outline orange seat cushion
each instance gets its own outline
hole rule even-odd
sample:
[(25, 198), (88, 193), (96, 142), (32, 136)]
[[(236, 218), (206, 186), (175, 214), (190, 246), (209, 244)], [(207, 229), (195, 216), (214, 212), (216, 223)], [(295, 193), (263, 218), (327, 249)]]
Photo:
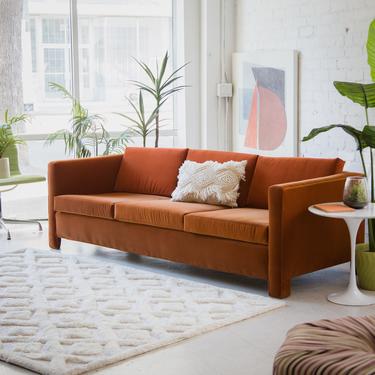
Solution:
[(207, 150), (189, 149), (186, 159), (189, 160), (201, 163), (210, 160), (216, 161), (222, 163), (228, 161), (238, 161), (247, 160), (247, 163), (245, 171), (245, 180), (240, 182), (239, 194), (239, 198), (237, 199), (237, 203), (239, 207), (246, 206), (248, 192), (256, 164), (258, 156), (257, 155), (241, 153), (220, 151)]
[(220, 210), (224, 207), (197, 203), (177, 202), (166, 200), (140, 201), (124, 202), (115, 204), (115, 219), (121, 221), (138, 224), (142, 224), (147, 225), (164, 228), (180, 230), (184, 230), (184, 216), (190, 213), (196, 212)]
[(327, 159), (321, 158), (285, 157), (267, 157), (259, 156), (256, 165), (249, 191), (247, 206), (252, 207), (266, 209), (268, 208), (268, 188), (273, 185), (321, 177), (327, 176), (342, 172), (345, 162), (338, 158)]
[(218, 211), (194, 213), (186, 215), (184, 229), (185, 231), (199, 234), (224, 238), (260, 244), (268, 244), (269, 215), (268, 210), (248, 208), (237, 208), (233, 209), (227, 209)]
[(84, 195), (66, 195), (56, 196), (54, 199), (54, 207), (55, 211), (103, 218), (110, 219), (114, 219), (114, 207), (115, 203), (123, 201), (127, 202), (147, 199), (150, 200), (169, 199), (161, 196), (126, 193), (108, 193), (106, 194)]
[(178, 170), (186, 158), (187, 153), (187, 149), (169, 148), (149, 148), (127, 147), (122, 160), (113, 191), (146, 194), (152, 194), (170, 197), (177, 184)]

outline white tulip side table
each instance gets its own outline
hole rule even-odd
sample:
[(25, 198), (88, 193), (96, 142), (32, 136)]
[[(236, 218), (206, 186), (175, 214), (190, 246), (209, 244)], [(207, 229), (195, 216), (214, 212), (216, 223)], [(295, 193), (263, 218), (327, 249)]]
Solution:
[[(375, 295), (371, 296), (363, 293), (357, 286), (355, 261), (356, 259), (356, 239), (358, 230), (360, 225), (364, 219), (368, 219), (375, 218), (375, 203), (371, 203), (364, 208), (349, 212), (326, 212), (311, 206), (307, 209), (313, 214), (329, 218), (342, 219), (346, 222), (349, 231), (351, 244), (351, 254), (350, 277), (347, 289), (343, 292), (339, 293), (335, 293), (328, 295), (327, 299), (332, 302), (337, 304), (355, 306), (362, 306), (375, 304)], [(333, 202), (328, 204), (342, 204), (342, 202)]]

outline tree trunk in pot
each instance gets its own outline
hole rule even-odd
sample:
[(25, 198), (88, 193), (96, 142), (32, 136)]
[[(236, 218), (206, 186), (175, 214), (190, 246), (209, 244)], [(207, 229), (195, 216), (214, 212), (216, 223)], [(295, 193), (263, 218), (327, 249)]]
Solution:
[[(0, 13), (1, 17), (0, 28), (0, 47), (1, 45), (0, 59), (0, 123), (2, 121), (5, 110), (8, 110), (10, 116), (24, 113), (22, 71), (23, 67), (22, 58), (22, 24), (24, 0), (0, 0)], [(27, 146), (24, 145), (19, 148), (19, 157), (23, 164), (28, 164), (28, 153)], [(16, 132), (23, 132), (25, 124), (21, 123), (15, 127)]]
[(22, 74), (22, 22), (23, 0), (0, 0), (0, 13), (1, 17), (0, 28), (0, 44), (1, 48), (0, 59), (0, 113), (1, 117), (7, 108), (10, 115), (23, 113), (23, 97)]

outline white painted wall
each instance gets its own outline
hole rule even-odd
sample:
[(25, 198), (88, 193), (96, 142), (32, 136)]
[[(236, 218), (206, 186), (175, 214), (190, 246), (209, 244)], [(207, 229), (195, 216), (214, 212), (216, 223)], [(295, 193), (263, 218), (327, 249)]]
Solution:
[(187, 62), (191, 62), (185, 70), (185, 83), (189, 86), (177, 100), (179, 129), (184, 128), (179, 133), (175, 145), (196, 148), (221, 149), (226, 150), (230, 148), (231, 122), (231, 109), (228, 105), (228, 115), (226, 116), (225, 100), (217, 97), (217, 84), (225, 80), (225, 71), (229, 83), (231, 79), (231, 58), (234, 51), (234, 36), (235, 0), (175, 0), (176, 23), (175, 28), (177, 42), (184, 40), (184, 45), (177, 45), (177, 65)]
[[(237, 0), (236, 8), (236, 50), (240, 52), (252, 49), (295, 49), (300, 51), (300, 135), (304, 137), (312, 128), (335, 123), (344, 123), (359, 127), (364, 126), (364, 110), (338, 94), (332, 84), (334, 80), (369, 82), (370, 78), (365, 47), (368, 25), (375, 16), (375, 0)], [(300, 155), (307, 156), (334, 157), (338, 156), (347, 161), (346, 169), (361, 170), (354, 143), (349, 136), (338, 130), (320, 136), (312, 141), (300, 144)], [(370, 112), (370, 121), (375, 122), (375, 109)]]
[(200, 0), (174, 0), (174, 20), (173, 31), (175, 34), (175, 66), (179, 66), (189, 63), (182, 73), (184, 79), (184, 84), (189, 86), (175, 97), (175, 104), (177, 108), (176, 118), (178, 130), (178, 134), (174, 141), (176, 147), (182, 147), (201, 148), (201, 89), (200, 85), (201, 79), (201, 64), (200, 35), (201, 31), (200, 18), (201, 7)]

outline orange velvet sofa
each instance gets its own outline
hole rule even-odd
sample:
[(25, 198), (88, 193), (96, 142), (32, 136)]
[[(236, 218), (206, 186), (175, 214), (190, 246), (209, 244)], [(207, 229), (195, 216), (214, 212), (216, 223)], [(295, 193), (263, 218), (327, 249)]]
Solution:
[[(279, 298), (289, 297), (291, 281), (293, 277), (349, 261), (350, 257), (349, 237), (344, 222), (311, 215), (307, 209), (309, 205), (322, 202), (340, 201), (346, 176), (354, 175), (343, 171), (344, 162), (338, 159), (294, 158), (277, 158), (230, 152), (203, 150), (164, 148), (155, 149), (130, 147), (121, 155), (50, 162), (48, 175), (49, 191), (49, 243), (51, 248), (59, 250), (62, 238), (89, 243), (153, 257), (161, 258), (196, 266), (268, 280), (269, 295)], [(247, 160), (246, 179), (240, 186), (237, 209), (197, 203), (173, 202), (169, 198), (177, 183), (178, 169), (185, 160), (202, 161), (211, 160), (222, 162), (230, 160)]]

